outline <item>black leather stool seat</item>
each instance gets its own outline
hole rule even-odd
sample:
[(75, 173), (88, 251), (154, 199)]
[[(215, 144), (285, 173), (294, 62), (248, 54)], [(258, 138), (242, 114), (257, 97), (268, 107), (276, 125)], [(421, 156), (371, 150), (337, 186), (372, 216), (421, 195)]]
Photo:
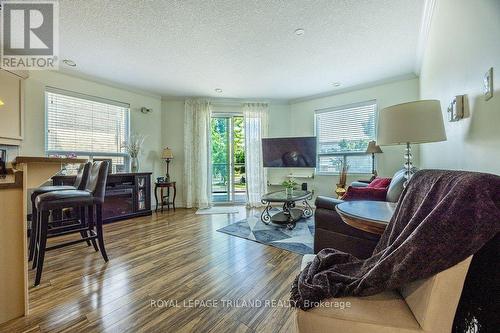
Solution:
[(32, 193), (31, 197), (34, 199), (39, 195), (55, 191), (73, 190), (77, 190), (78, 189), (74, 186), (66, 185), (63, 185), (59, 186), (44, 186), (36, 188)]
[[(37, 195), (34, 201), (34, 205), (36, 212), (37, 235), (35, 239), (33, 267), (37, 269), (35, 277), (35, 286), (40, 285), (46, 251), (52, 250), (82, 242), (91, 242), (96, 251), (100, 251), (103, 258), (107, 263), (108, 259), (104, 244), (102, 216), (102, 206), (104, 199), (109, 163), (104, 161), (92, 163), (89, 167), (85, 188), (81, 189), (53, 191)], [(67, 235), (80, 232), (81, 239), (69, 240), (53, 245), (47, 246), (48, 237)], [(60, 219), (57, 215), (66, 208), (73, 208), (74, 216)]]
[(36, 238), (38, 234), (38, 227), (37, 214), (38, 214), (35, 203), (36, 196), (46, 193), (54, 191), (73, 190), (84, 190), (87, 182), (88, 178), (89, 171), (92, 164), (89, 162), (80, 166), (73, 186), (44, 186), (34, 189), (31, 195), (31, 201), (32, 211), (30, 236), (29, 247), (29, 262), (34, 258), (34, 248), (37, 242)]
[(89, 206), (98, 203), (98, 199), (95, 198), (91, 192), (84, 190), (65, 190), (61, 191), (48, 192), (43, 194), (38, 195), (35, 200), (36, 209), (40, 211), (45, 210), (50, 210), (67, 208), (75, 206)]
[[(104, 244), (104, 240), (102, 224), (102, 206), (106, 189), (106, 182), (108, 175), (109, 162), (93, 162), (88, 168), (88, 175), (83, 189), (55, 191), (37, 195), (33, 203), (36, 214), (37, 233), (35, 238), (33, 268), (36, 267), (35, 286), (39, 285), (42, 277), (43, 266), (45, 259), (45, 252), (76, 244), (82, 242), (92, 242), (95, 251), (100, 251), (104, 261), (109, 261)], [(65, 236), (74, 233), (80, 233), (82, 239), (67, 240), (47, 247), (47, 238), (55, 236)], [(66, 208), (72, 208), (74, 212), (74, 217), (59, 219), (57, 215)]]

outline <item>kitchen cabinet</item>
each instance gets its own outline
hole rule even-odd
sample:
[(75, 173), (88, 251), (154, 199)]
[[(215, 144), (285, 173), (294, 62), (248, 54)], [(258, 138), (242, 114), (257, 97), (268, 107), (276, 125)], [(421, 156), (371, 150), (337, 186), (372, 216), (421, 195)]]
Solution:
[(1, 70), (0, 71), (0, 144), (7, 145), (19, 145), (23, 139), (24, 111), (24, 89), (25, 84), (24, 79), (28, 77), (24, 72), (12, 72)]

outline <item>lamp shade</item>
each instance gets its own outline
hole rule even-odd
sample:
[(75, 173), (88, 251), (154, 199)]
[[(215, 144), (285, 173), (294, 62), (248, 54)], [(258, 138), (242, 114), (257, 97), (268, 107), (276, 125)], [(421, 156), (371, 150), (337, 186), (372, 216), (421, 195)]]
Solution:
[(422, 100), (390, 106), (381, 110), (379, 116), (378, 139), (377, 141), (379, 145), (394, 145), (410, 143), (420, 143), (446, 141), (446, 136), (440, 103), (438, 100)]
[(381, 153), (383, 152), (380, 147), (381, 146), (377, 145), (375, 141), (370, 141), (367, 148), (366, 153)]
[(173, 153), (171, 149), (167, 147), (168, 148), (164, 148), (162, 152), (162, 159), (173, 159)]
[(0, 106), (3, 106), (4, 104), (4, 103), (0, 98)]

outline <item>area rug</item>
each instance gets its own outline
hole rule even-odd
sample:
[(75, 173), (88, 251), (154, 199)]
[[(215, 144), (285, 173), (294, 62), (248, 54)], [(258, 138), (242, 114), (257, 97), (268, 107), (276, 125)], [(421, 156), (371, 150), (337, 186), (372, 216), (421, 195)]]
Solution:
[(232, 214), (240, 212), (238, 211), (240, 210), (236, 207), (226, 206), (216, 206), (211, 208), (203, 209), (198, 209), (196, 212), (197, 215), (201, 215), (220, 214)]
[[(242, 238), (283, 249), (292, 252), (302, 254), (313, 254), (314, 224), (314, 217), (303, 219), (297, 222), (296, 226), (293, 230), (289, 230), (284, 226), (273, 224), (266, 225), (260, 219), (260, 213), (245, 219), (234, 223), (217, 230), (217, 231)], [(269, 212), (273, 215), (281, 211), (280, 209), (274, 208)]]

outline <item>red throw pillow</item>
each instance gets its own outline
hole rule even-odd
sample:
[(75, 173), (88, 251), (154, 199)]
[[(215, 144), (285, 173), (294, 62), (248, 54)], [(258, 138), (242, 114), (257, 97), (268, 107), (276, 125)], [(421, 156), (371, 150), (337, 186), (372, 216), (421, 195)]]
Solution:
[(389, 186), (392, 179), (391, 178), (387, 178), (377, 177), (366, 187), (371, 188), (386, 188)]
[(386, 201), (387, 188), (369, 188), (371, 187), (359, 188), (350, 186), (342, 198), (342, 200), (349, 201), (361, 200), (378, 201)]

